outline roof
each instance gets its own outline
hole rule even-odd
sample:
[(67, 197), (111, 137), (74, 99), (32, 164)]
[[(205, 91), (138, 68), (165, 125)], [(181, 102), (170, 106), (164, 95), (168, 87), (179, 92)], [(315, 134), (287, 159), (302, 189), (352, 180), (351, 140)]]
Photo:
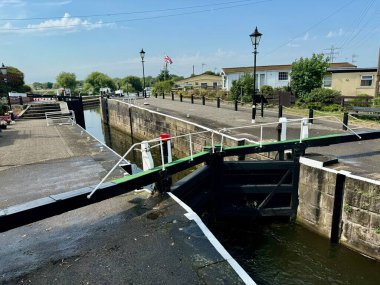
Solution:
[(332, 73), (346, 73), (363, 72), (377, 72), (377, 68), (376, 67), (360, 68), (355, 67), (353, 68), (344, 67), (340, 68), (329, 68), (326, 70)]
[[(256, 67), (256, 71), (261, 71), (282, 70), (291, 70), (291, 64), (286, 64), (288, 65), (274, 65), (258, 66)], [(225, 74), (236, 73), (240, 73), (251, 72), (255, 71), (253, 66), (249, 66), (247, 67), (236, 67), (224, 68), (222, 69)], [(339, 63), (332, 63), (330, 64), (330, 68), (356, 68), (356, 66), (350, 63), (346, 62), (343, 62)]]
[(205, 79), (215, 80), (216, 81), (221, 80), (221, 76), (216, 75), (204, 74), (194, 76), (185, 78), (176, 82), (176, 83), (190, 81)]

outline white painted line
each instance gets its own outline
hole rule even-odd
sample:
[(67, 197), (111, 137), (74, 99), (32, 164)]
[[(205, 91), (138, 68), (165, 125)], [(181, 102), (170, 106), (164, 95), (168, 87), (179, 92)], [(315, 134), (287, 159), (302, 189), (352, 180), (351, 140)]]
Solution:
[(246, 284), (253, 285), (257, 285), (253, 280), (247, 273), (239, 264), (228, 252), (212, 233), (207, 227), (196, 213), (187, 205), (172, 193), (168, 192), (169, 196), (174, 200), (188, 212), (184, 215), (190, 220), (193, 220), (199, 227), (210, 242), (219, 253), (230, 265), (243, 281)]

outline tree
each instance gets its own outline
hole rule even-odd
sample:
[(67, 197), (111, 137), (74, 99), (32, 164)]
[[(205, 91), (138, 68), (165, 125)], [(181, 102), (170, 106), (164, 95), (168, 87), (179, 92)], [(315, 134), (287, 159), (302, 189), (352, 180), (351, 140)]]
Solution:
[(136, 91), (141, 92), (143, 89), (143, 85), (142, 81), (139, 77), (135, 76), (128, 76), (122, 79), (123, 85), (123, 86), (127, 87), (126, 86), (128, 82), (128, 91)]
[(105, 88), (107, 87), (113, 90), (116, 90), (116, 85), (112, 79), (107, 75), (103, 73), (99, 72), (95, 71), (97, 72), (92, 72), (85, 80), (83, 87), (84, 90), (89, 93), (94, 94), (99, 94), (100, 90), (100, 88)]
[(233, 96), (233, 99), (239, 97), (241, 93), (242, 92), (243, 92), (243, 96), (242, 100), (245, 102), (250, 102), (252, 101), (253, 89), (253, 78), (251, 74), (247, 73), (244, 74), (244, 75), (237, 80), (233, 81), (232, 84), (231, 90), (230, 90)]
[(161, 70), (161, 71), (157, 77), (156, 80), (159, 81), (164, 81), (169, 80), (171, 79), (171, 75), (170, 75), (168, 70), (164, 69), (165, 70)]
[(299, 98), (303, 100), (304, 95), (310, 93), (313, 89), (321, 87), (322, 85), (323, 78), (329, 65), (328, 58), (325, 58), (323, 54), (313, 54), (311, 58), (301, 58), (292, 63), (291, 80), (291, 89), (294, 94)]
[(73, 91), (75, 90), (77, 83), (76, 79), (76, 75), (73, 73), (66, 72), (62, 72), (56, 77), (56, 81), (59, 86), (64, 88), (68, 88), (72, 90)]
[(153, 88), (152, 92), (155, 93), (157, 92), (158, 94), (165, 93), (169, 93), (171, 91), (172, 83), (170, 80), (165, 80), (167, 81), (162, 81), (156, 82)]
[[(24, 86), (24, 74), (18, 69), (14, 67), (8, 65), (7, 70), (7, 74), (8, 75), (4, 76), (0, 73), (0, 92), (1, 94), (5, 94), (10, 91), (23, 92), (28, 88)], [(4, 80), (4, 78), (5, 80), (6, 78), (7, 82), (6, 85)]]

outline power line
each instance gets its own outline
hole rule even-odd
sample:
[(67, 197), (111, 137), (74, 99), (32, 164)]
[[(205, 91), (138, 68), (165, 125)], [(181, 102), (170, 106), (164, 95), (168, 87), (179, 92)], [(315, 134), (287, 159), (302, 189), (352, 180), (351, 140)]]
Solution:
[(108, 22), (86, 23), (77, 24), (47, 27), (35, 27), (15, 28), (0, 28), (0, 31), (8, 31), (31, 30), (45, 30), (64, 29), (70, 27), (93, 26), (106, 25), (124, 22), (128, 22), (148, 20), (156, 19), (173, 17), (187, 15), (196, 14), (227, 9), (257, 4), (274, 1), (272, 0), (262, 0), (257, 2), (236, 5), (232, 5), (224, 7), (220, 7), (207, 9), (195, 11), (179, 13), (174, 14), (162, 15), (148, 17), (129, 19), (117, 20)]
[[(339, 52), (335, 52), (335, 50), (338, 50), (342, 48), (333, 47), (335, 46), (333, 44), (330, 48), (326, 49), (323, 50), (327, 50), (331, 52), (327, 53), (328, 57), (329, 55), (330, 63), (333, 63), (336, 57), (336, 55), (339, 55)], [(323, 54), (325, 54), (324, 52)]]
[[(240, 0), (236, 1), (231, 1), (216, 3), (200, 5), (188, 6), (174, 8), (156, 9), (152, 10), (134, 11), (128, 12), (108, 13), (98, 14), (78, 15), (74, 15), (70, 17), (80, 18), (103, 17), (107, 17), (125, 15), (141, 14), (150, 13), (163, 12), (183, 10), (199, 8), (214, 6), (220, 6), (245, 2), (252, 2), (255, 0)], [(38, 20), (42, 20), (61, 19), (61, 16), (56, 16), (52, 17), (42, 17), (20, 18), (0, 18), (0, 21), (19, 21)]]
[(341, 11), (348, 6), (352, 4), (355, 0), (350, 0), (352, 1), (349, 1), (345, 4), (341, 6), (336, 10), (332, 13), (330, 14), (326, 17), (314, 24), (307, 29), (301, 33), (298, 34), (291, 39), (275, 48), (262, 56), (265, 57), (283, 47), (287, 45), (296, 39), (304, 35), (309, 31), (316, 27), (330, 18)]

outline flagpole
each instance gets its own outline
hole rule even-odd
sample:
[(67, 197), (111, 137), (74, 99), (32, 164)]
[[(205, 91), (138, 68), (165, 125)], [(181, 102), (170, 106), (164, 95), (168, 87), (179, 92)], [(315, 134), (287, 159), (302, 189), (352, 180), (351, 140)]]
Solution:
[(165, 79), (166, 81), (166, 77), (168, 73), (168, 64), (169, 63), (165, 62), (165, 66), (166, 70), (165, 75)]

